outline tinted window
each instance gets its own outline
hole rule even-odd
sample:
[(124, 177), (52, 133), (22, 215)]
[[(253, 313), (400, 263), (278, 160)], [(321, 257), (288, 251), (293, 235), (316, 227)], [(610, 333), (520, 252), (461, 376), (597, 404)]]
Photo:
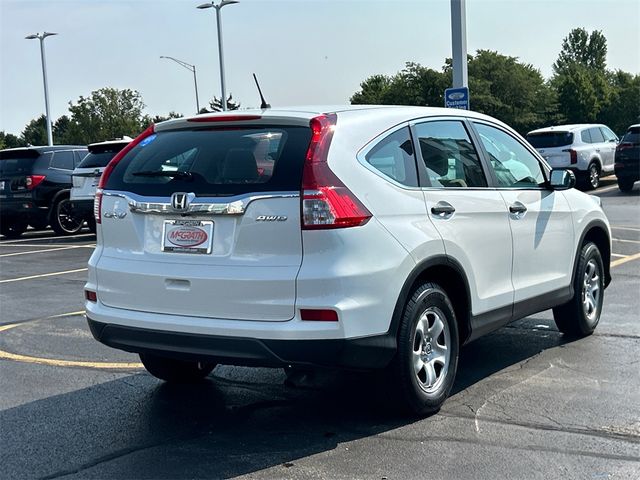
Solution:
[(601, 143), (605, 142), (605, 140), (600, 128), (594, 127), (595, 128), (590, 128), (589, 131), (591, 138), (591, 143)]
[(193, 192), (200, 196), (231, 195), (261, 191), (288, 191), (300, 189), (303, 165), (311, 134), (308, 127), (248, 127), (244, 128), (198, 129), (160, 132), (148, 137), (130, 151), (117, 165), (107, 184), (107, 188), (128, 191), (145, 195), (167, 196), (176, 191)]
[(57, 151), (53, 153), (53, 158), (50, 163), (50, 167), (52, 168), (68, 170), (74, 170), (74, 160), (72, 151)]
[(489, 155), (490, 161), (495, 173), (500, 187), (511, 187), (516, 188), (542, 186), (545, 182), (545, 178), (538, 160), (529, 150), (512, 136), (501, 130), (487, 125), (479, 123), (475, 125), (483, 144)]
[(486, 187), (487, 183), (476, 151), (462, 122), (456, 121), (435, 121), (415, 125), (419, 144), (431, 186), (438, 187)]
[(115, 156), (117, 152), (105, 152), (101, 153), (90, 153), (85, 156), (78, 166), (78, 168), (98, 168), (105, 167), (111, 159)]
[(569, 132), (561, 132), (557, 131), (555, 132), (544, 132), (528, 134), (526, 138), (534, 148), (550, 148), (571, 145), (573, 142), (573, 133)]
[(640, 143), (640, 127), (634, 127), (629, 129), (622, 139), (621, 142), (630, 143)]
[(581, 138), (582, 142), (587, 143), (592, 143), (591, 138), (589, 131), (590, 130), (583, 130), (581, 133)]
[(376, 169), (391, 178), (402, 184), (409, 186), (418, 186), (415, 158), (412, 144), (408, 128), (403, 128), (388, 136), (373, 148), (366, 156), (366, 161)]
[(31, 174), (34, 162), (38, 155), (37, 152), (29, 150), (20, 150), (16, 151), (4, 151), (0, 152), (0, 175), (4, 176), (7, 175), (26, 175)]
[(80, 150), (76, 150), (75, 152), (74, 150), (74, 163), (75, 167), (78, 167), (81, 162), (85, 157), (87, 155), (87, 151)]

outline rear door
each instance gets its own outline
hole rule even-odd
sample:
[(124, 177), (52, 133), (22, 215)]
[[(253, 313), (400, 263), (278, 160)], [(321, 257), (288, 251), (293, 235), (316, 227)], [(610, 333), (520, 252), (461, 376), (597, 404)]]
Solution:
[[(472, 313), (476, 317), (488, 311), (501, 310), (504, 315), (502, 322), (511, 319), (511, 307), (513, 300), (513, 287), (511, 281), (511, 271), (513, 258), (511, 233), (506, 206), (499, 192), (488, 187), (487, 177), (465, 122), (458, 119), (443, 119), (419, 122), (414, 125), (414, 136), (417, 140), (421, 159), (420, 166), (426, 173), (426, 180), (430, 186), (423, 189), (428, 215), (443, 239), (446, 253), (461, 265), (468, 278), (472, 301)], [(479, 334), (490, 325), (476, 324), (473, 329)]]
[(565, 168), (571, 166), (571, 147), (574, 141), (574, 133), (566, 131), (548, 131), (544, 132), (531, 133), (527, 135), (527, 139), (532, 146), (538, 151), (553, 168)]
[(70, 195), (71, 200), (84, 200), (91, 199), (95, 196), (96, 190), (100, 177), (106, 166), (109, 162), (126, 144), (120, 145), (113, 145), (109, 147), (92, 149), (90, 151), (78, 165), (73, 172), (72, 177), (73, 186)]
[(103, 251), (96, 267), (99, 300), (109, 306), (150, 312), (241, 320), (284, 321), (294, 317), (295, 281), (302, 259), (299, 195), (303, 165), (311, 134), (309, 127), (275, 126), (199, 128), (159, 132), (148, 137), (131, 150), (115, 168), (106, 185), (102, 202), (102, 225), (99, 231)]
[(28, 178), (33, 174), (33, 169), (35, 161), (39, 154), (35, 151), (31, 150), (7, 150), (0, 152), (0, 199), (5, 201), (14, 199), (30, 198), (29, 182)]

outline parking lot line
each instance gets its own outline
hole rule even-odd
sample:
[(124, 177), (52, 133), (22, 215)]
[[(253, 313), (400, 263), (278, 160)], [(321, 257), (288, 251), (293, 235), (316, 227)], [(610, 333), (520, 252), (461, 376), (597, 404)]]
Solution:
[(616, 257), (623, 257), (621, 258), (627, 257), (627, 255), (612, 253), (611, 252), (611, 256)]
[(624, 230), (635, 231), (640, 232), (640, 228), (636, 227), (621, 226), (617, 226), (613, 225), (610, 227), (615, 230)]
[[(0, 243), (0, 247), (4, 247), (23, 248), (27, 247), (40, 248), (48, 248), (58, 246), (65, 247), (69, 245), (62, 243), (38, 244), (14, 244)], [(89, 247), (93, 248), (96, 246), (95, 242), (90, 244), (74, 244), (73, 246), (78, 247), (82, 247), (86, 248)]]
[(80, 272), (89, 270), (86, 268), (80, 268), (82, 269), (77, 269), (59, 272), (55, 272), (35, 275), (30, 275), (32, 276), (14, 278), (10, 279), (0, 280), (0, 284), (4, 283), (8, 283), (26, 280), (41, 278), (61, 275)]
[(599, 189), (592, 193), (592, 194), (597, 195), (601, 193), (605, 193), (619, 188), (617, 185), (614, 185), (610, 186)]
[(65, 250), (83, 248), (87, 248), (84, 246), (68, 246), (64, 247), (50, 248), (38, 250), (34, 250), (23, 252), (17, 252), (5, 254), (0, 254), (0, 257), (6, 257), (24, 255), (30, 254), (34, 254), (46, 252), (50, 252), (60, 250)]
[(4, 241), (0, 242), (0, 244), (7, 244), (20, 243), (27, 242), (35, 240), (42, 240), (63, 239), (78, 238), (96, 235), (92, 233), (88, 233), (86, 234), (70, 235), (56, 236), (36, 237), (13, 240)]
[(627, 256), (611, 262), (610, 267), (612, 268), (625, 263), (635, 260), (640, 259), (640, 253), (635, 253), (637, 254)]
[(626, 243), (633, 243), (640, 244), (640, 241), (638, 240), (630, 240), (624, 239), (612, 238), (612, 241), (616, 241)]

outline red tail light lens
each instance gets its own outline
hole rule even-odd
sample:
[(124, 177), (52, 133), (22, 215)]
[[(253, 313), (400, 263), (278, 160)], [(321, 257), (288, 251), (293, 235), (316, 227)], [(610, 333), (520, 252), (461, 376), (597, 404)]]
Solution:
[(97, 302), (97, 295), (95, 291), (89, 290), (85, 290), (85, 299), (91, 302)]
[(94, 201), (94, 216), (96, 223), (101, 223), (101, 205), (103, 194), (103, 190), (107, 182), (109, 177), (118, 163), (125, 157), (127, 153), (140, 143), (144, 139), (154, 134), (154, 124), (151, 124), (148, 128), (121, 150), (110, 160), (100, 178)]
[(30, 175), (26, 177), (26, 179), (25, 183), (28, 190), (32, 190), (38, 186), (46, 177), (47, 176), (42, 175)]
[(300, 309), (301, 319), (304, 321), (338, 321), (338, 316), (336, 311), (327, 309)]
[(371, 214), (354, 195), (329, 168), (327, 161), (328, 150), (332, 139), (337, 119), (336, 114), (329, 114), (315, 117), (310, 121), (312, 135), (305, 161), (302, 183), (302, 229), (329, 229), (353, 227), (363, 225), (371, 218)]
[(573, 149), (565, 149), (561, 151), (570, 154), (570, 163), (572, 164), (576, 164), (577, 162), (577, 151)]
[(625, 149), (634, 147), (634, 144), (632, 143), (623, 142), (625, 143), (621, 143), (617, 146), (616, 150), (619, 151), (625, 150)]

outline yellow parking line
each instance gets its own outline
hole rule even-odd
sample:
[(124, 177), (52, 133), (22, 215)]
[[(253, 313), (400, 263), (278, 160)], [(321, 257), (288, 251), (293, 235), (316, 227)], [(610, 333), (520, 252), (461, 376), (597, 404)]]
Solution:
[[(78, 361), (54, 359), (23, 355), (0, 350), (0, 359), (10, 360), (21, 362), (60, 367), (77, 367), (99, 369), (116, 369), (120, 370), (131, 369), (138, 369), (143, 368), (143, 364), (136, 362), (100, 362)], [(85, 313), (83, 311), (76, 311), (52, 316), (37, 320), (51, 319), (72, 316)], [(0, 333), (22, 325), (27, 322), (17, 323), (0, 326)]]
[(66, 271), (49, 273), (15, 278), (10, 279), (0, 280), (0, 284), (20, 281), (41, 278), (55, 276), (86, 271), (89, 270), (86, 268), (79, 269), (71, 270)]
[(41, 253), (46, 252), (50, 252), (60, 250), (67, 250), (71, 249), (84, 248), (81, 246), (69, 246), (65, 247), (51, 248), (39, 250), (35, 250), (23, 252), (19, 252), (4, 254), (0, 254), (0, 257), (18, 256), (21, 255)]
[(635, 260), (640, 259), (640, 253), (635, 254), (627, 256), (623, 258), (611, 262), (610, 267), (612, 268), (631, 261)]

